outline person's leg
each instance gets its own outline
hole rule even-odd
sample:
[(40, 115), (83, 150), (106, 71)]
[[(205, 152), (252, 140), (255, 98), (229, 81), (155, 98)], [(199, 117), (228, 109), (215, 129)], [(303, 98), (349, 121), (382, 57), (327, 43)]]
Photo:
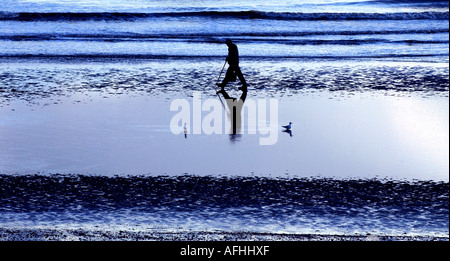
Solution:
[(247, 85), (242, 73), (239, 67), (240, 66), (235, 66), (234, 69), (235, 72), (242, 84), (242, 88), (245, 89), (247, 88)]
[(230, 80), (230, 74), (232, 74), (233, 70), (234, 69), (230, 66), (227, 70), (226, 74), (221, 84), (218, 84), (219, 88), (220, 86), (223, 91), (224, 88)]

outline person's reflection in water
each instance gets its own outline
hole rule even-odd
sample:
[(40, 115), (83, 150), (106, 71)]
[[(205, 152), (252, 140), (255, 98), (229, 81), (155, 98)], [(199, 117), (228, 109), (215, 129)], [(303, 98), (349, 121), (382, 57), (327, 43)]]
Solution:
[(243, 87), (239, 89), (243, 91), (239, 99), (234, 98), (229, 96), (229, 94), (223, 89), (217, 92), (217, 95), (222, 94), (226, 102), (228, 108), (231, 128), (230, 135), (230, 141), (232, 142), (239, 141), (241, 134), (241, 115), (243, 106), (247, 96), (247, 87)]

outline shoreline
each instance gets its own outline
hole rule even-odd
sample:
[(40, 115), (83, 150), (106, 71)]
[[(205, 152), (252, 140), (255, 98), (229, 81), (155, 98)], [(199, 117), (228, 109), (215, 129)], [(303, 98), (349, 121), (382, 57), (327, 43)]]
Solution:
[(69, 228), (65, 229), (57, 228), (10, 228), (0, 227), (0, 241), (449, 241), (449, 238), (444, 236), (422, 235), (373, 235), (369, 233), (365, 235), (325, 234), (299, 234), (277, 233), (268, 233), (245, 231), (238, 231), (234, 232), (228, 231), (215, 231), (211, 232), (205, 231), (193, 231), (171, 232), (152, 230), (145, 230), (137, 231), (122, 229), (109, 230), (78, 228)]

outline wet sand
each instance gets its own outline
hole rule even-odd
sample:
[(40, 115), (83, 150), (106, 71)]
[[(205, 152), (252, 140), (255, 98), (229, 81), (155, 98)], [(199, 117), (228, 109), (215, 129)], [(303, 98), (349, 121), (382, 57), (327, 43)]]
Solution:
[[(90, 94), (101, 94), (104, 98), (122, 95), (134, 95), (158, 97), (163, 96), (187, 97), (192, 96), (192, 91), (204, 91), (208, 98), (215, 97), (215, 82), (223, 64), (217, 62), (217, 58), (198, 58), (194, 60), (148, 59), (100, 59), (74, 58), (72, 59), (44, 59), (40, 60), (18, 59), (0, 60), (3, 65), (0, 69), (0, 106), (4, 106), (15, 100), (25, 100), (31, 104), (44, 105), (48, 103), (40, 100), (48, 98), (50, 104), (62, 102), (64, 97), (72, 97), (72, 102), (84, 102), (89, 99)], [(448, 97), (448, 64), (440, 63), (391, 62), (387, 61), (374, 62), (356, 61), (330, 61), (289, 59), (265, 60), (255, 60), (249, 59), (241, 65), (241, 69), (247, 80), (252, 97), (260, 98), (275, 97), (287, 97), (298, 94), (304, 96), (305, 92), (318, 91), (334, 92), (345, 91), (351, 95), (372, 91), (385, 93), (394, 92), (388, 95), (403, 95), (418, 94), (423, 97), (438, 96)], [(229, 83), (229, 87), (237, 89), (238, 84)]]
[(189, 232), (165, 232), (151, 231), (115, 230), (77, 229), (62, 229), (40, 228), (0, 228), (0, 241), (448, 241), (449, 237), (429, 236), (407, 236), (371, 235), (338, 235), (316, 234), (288, 234), (266, 233), (244, 232), (206, 232), (202, 231), (198, 232), (193, 231)]
[(404, 236), (411, 239), (443, 237), (448, 233), (448, 183), (427, 181), (403, 182), (388, 180), (353, 180), (290, 178), (279, 179), (256, 177), (209, 177), (189, 176), (161, 177), (143, 176), (115, 177), (72, 175), (28, 175), (22, 176), (0, 175), (0, 190), (2, 194), (0, 201), (0, 222), (5, 230), (3, 238), (12, 233), (19, 238), (34, 237), (45, 239), (62, 238), (65, 232), (85, 238), (103, 237), (120, 240), (128, 238), (153, 239), (159, 237), (174, 240), (192, 238), (198, 239), (208, 236), (217, 241), (223, 235), (229, 235), (230, 240), (234, 238), (249, 239), (267, 238), (301, 240), (310, 235), (312, 239), (322, 239), (327, 234), (358, 239), (371, 235), (384, 236), (388, 239)]
[[(5, 200), (0, 231), (0, 240), (306, 240), (310, 241), (353, 240), (448, 240), (448, 140), (448, 64), (403, 64), (384, 62), (380, 64), (354, 63), (344, 64), (332, 63), (258, 62), (243, 64), (242, 69), (250, 83), (249, 99), (277, 99), (279, 103), (278, 126), (293, 122), (292, 136), (277, 129), (278, 141), (274, 146), (259, 146), (259, 135), (244, 133), (237, 135), (173, 135), (168, 124), (175, 113), (168, 110), (173, 99), (192, 101), (194, 91), (200, 91), (205, 99), (217, 99), (212, 86), (220, 64), (215, 67), (208, 61), (200, 61), (194, 69), (189, 61), (146, 61), (136, 64), (123, 62), (28, 63), (5, 63), (0, 74), (1, 87), (0, 92), (0, 173), (8, 182), (25, 178), (21, 186), (3, 183), (10, 196), (1, 197)], [(298, 190), (289, 184), (305, 185), (302, 180), (312, 178), (318, 182), (313, 189)], [(394, 187), (386, 189), (373, 189), (386, 180), (393, 181)], [(446, 195), (430, 188), (437, 184), (447, 187)], [(357, 186), (347, 191), (342, 186), (346, 181)], [(97, 188), (108, 180), (112, 181), (111, 186)], [(236, 95), (238, 83), (229, 87)], [(382, 208), (378, 198), (364, 199), (381, 194)], [(260, 182), (268, 180), (269, 187), (261, 186)], [(406, 189), (397, 194), (406, 181)], [(60, 186), (61, 194), (53, 189)], [(130, 222), (140, 227), (127, 226)], [(41, 186), (46, 179), (48, 187)], [(163, 175), (162, 184), (157, 180)]]

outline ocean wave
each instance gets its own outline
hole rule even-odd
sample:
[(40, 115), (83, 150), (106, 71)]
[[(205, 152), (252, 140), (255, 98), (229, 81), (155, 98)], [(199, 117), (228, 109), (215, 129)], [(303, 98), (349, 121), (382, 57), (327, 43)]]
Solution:
[(448, 40), (419, 40), (411, 39), (393, 41), (388, 39), (377, 38), (347, 39), (337, 39), (333, 40), (321, 39), (302, 39), (297, 37), (328, 36), (359, 36), (376, 35), (437, 34), (448, 33), (449, 29), (441, 29), (422, 30), (375, 30), (371, 31), (367, 30), (361, 31), (309, 31), (287, 32), (251, 32), (229, 33), (186, 33), (158, 34), (136, 33), (110, 32), (112, 33), (40, 33), (18, 34), (0, 34), (0, 40), (9, 41), (56, 41), (60, 40), (65, 41), (109, 41), (113, 42), (126, 41), (176, 41), (210, 43), (223, 43), (223, 39), (230, 38), (247, 43), (255, 42), (274, 43), (285, 43), (305, 45), (329, 44), (338, 45), (345, 45), (373, 43), (417, 43), (430, 44), (437, 43), (442, 44), (449, 43)]
[(240, 19), (256, 19), (279, 20), (314, 21), (321, 20), (339, 21), (342, 20), (449, 20), (449, 12), (406, 12), (384, 13), (359, 13), (355, 12), (349, 13), (333, 13), (329, 12), (315, 13), (287, 12), (240, 11), (201, 11), (199, 12), (178, 12), (156, 13), (101, 12), (16, 12), (0, 12), (0, 21), (95, 21), (132, 21), (141, 19), (162, 18), (211, 18)]
[[(56, 59), (66, 59), (74, 61), (78, 59), (81, 60), (89, 59), (96, 60), (121, 59), (133, 59), (156, 60), (183, 60), (200, 59), (211, 60), (222, 59), (224, 55), (176, 55), (154, 54), (126, 54), (120, 53), (116, 54), (112, 53), (88, 53), (66, 54), (38, 54), (26, 53), (4, 54), (0, 53), (0, 58), (9, 59), (43, 59), (47, 60)], [(256, 60), (260, 61), (267, 60), (332, 60), (353, 60), (376, 59), (416, 58), (427, 58), (448, 57), (448, 53), (435, 53), (433, 54), (399, 54), (359, 55), (266, 55), (262, 56), (254, 55), (240, 55), (241, 58), (251, 61)]]

